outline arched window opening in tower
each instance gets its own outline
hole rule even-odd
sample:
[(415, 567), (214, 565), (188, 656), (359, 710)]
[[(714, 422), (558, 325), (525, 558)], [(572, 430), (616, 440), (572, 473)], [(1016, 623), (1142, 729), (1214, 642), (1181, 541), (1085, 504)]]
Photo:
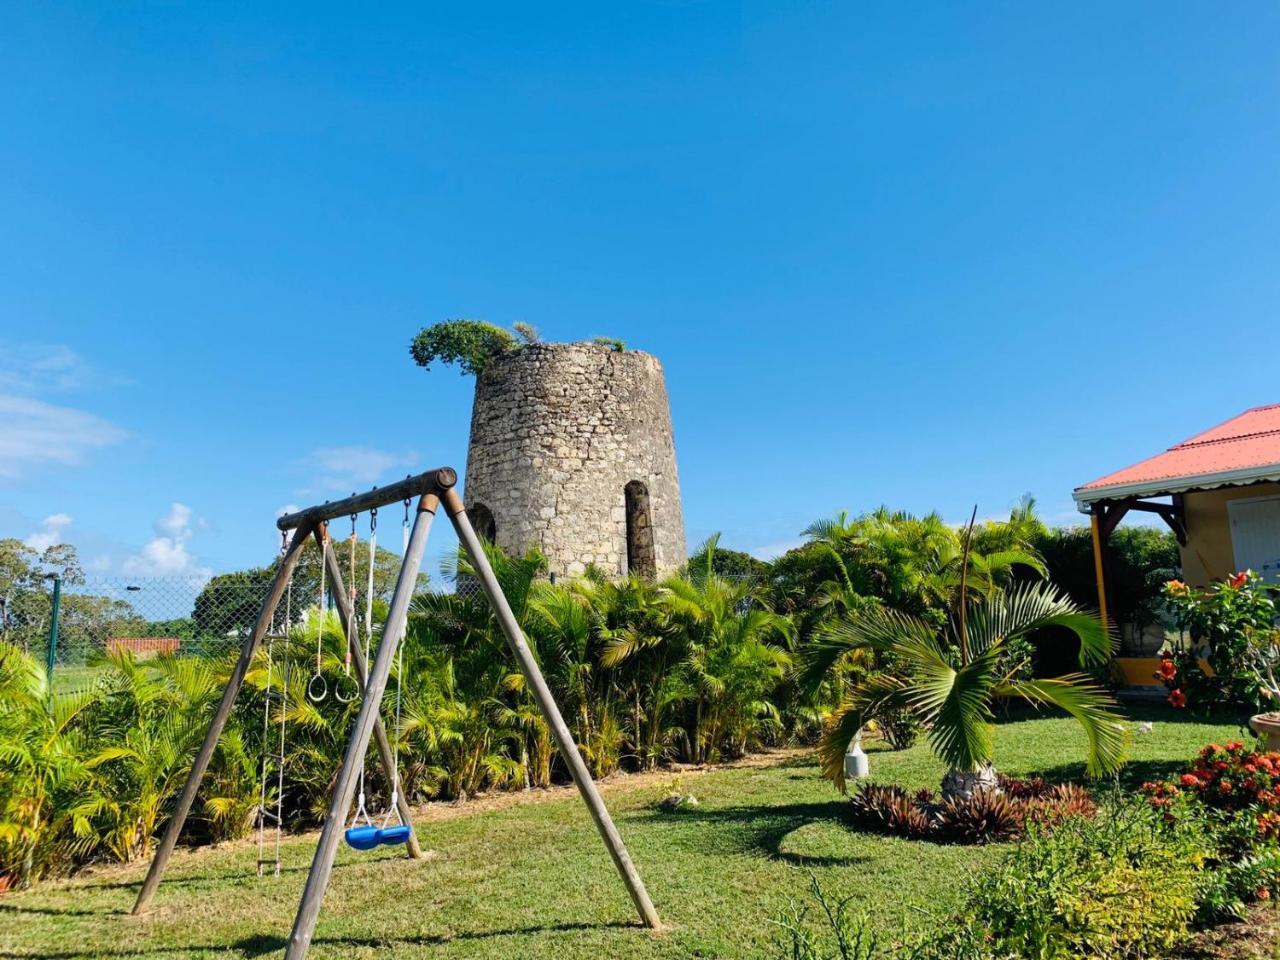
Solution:
[(491, 544), (496, 543), (496, 521), (491, 511), (482, 503), (475, 503), (466, 509), (471, 519), (473, 527), (480, 538)]
[(626, 484), (624, 489), (626, 524), (627, 556), (628, 573), (647, 578), (656, 577), (656, 560), (649, 492), (647, 486), (642, 481), (634, 480)]

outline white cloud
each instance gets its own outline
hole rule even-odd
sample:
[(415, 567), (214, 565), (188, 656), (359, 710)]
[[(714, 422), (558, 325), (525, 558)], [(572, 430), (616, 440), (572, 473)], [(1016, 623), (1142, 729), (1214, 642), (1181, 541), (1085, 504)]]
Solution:
[(316, 473), (315, 482), (323, 490), (350, 492), (376, 483), (392, 470), (408, 470), (417, 463), (417, 454), (405, 452), (397, 453), (364, 446), (321, 447), (314, 450), (304, 458), (303, 463), (306, 468)]
[(72, 517), (64, 513), (57, 513), (47, 517), (42, 521), (40, 530), (32, 533), (24, 542), (27, 547), (41, 553), (53, 546), (64, 542), (63, 537), (63, 532), (72, 522)]
[(126, 432), (96, 415), (68, 407), (53, 405), (36, 399), (0, 393), (0, 477), (17, 477), (33, 467), (80, 464), (87, 452), (119, 443), (127, 437)]
[(5, 342), (0, 344), (0, 389), (26, 393), (81, 389), (102, 385), (117, 385), (129, 382), (124, 378), (100, 370), (71, 348), (61, 344), (17, 343)]
[(760, 560), (771, 561), (791, 550), (796, 548), (807, 542), (804, 538), (793, 538), (785, 540), (769, 543), (754, 547), (749, 550), (750, 555)]
[(191, 508), (184, 504), (175, 502), (164, 516), (154, 523), (156, 535), (142, 547), (140, 552), (127, 558), (122, 565), (123, 573), (133, 576), (195, 576), (208, 579), (213, 570), (200, 564), (187, 546), (193, 535), (193, 526), (203, 526), (202, 521), (194, 520)]

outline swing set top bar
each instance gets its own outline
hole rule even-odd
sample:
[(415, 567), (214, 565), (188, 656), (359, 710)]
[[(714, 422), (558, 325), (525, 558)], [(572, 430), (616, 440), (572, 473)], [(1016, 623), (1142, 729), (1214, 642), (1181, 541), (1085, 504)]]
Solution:
[(371, 490), (341, 500), (329, 502), (283, 516), (277, 520), (277, 528), (284, 531), (298, 528), (392, 504), (417, 496), (433, 493), (441, 495), (457, 483), (457, 472), (449, 467), (440, 467), (402, 480), (384, 487), (376, 487)]

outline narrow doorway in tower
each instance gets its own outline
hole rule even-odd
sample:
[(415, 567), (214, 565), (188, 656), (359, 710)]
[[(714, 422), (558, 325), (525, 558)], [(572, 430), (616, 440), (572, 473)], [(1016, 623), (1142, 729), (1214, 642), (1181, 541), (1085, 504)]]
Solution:
[(491, 544), (496, 543), (496, 521), (490, 509), (482, 503), (477, 502), (467, 508), (467, 512), (471, 519), (473, 527), (480, 538)]
[(647, 486), (641, 481), (633, 480), (624, 487), (627, 549), (627, 568), (629, 573), (646, 578), (653, 578), (656, 574), (656, 560), (649, 492)]

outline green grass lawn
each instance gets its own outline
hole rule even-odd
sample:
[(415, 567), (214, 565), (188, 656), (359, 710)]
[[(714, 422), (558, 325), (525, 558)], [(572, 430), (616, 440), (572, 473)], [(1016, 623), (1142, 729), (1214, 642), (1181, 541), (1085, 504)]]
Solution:
[[(791, 899), (805, 896), (809, 870), (836, 896), (854, 895), (880, 929), (893, 938), (959, 906), (966, 876), (999, 858), (1002, 848), (951, 847), (858, 833), (842, 820), (846, 805), (818, 775), (812, 760), (790, 756), (769, 765), (683, 775), (682, 789), (699, 797), (699, 808), (666, 815), (652, 809), (671, 784), (618, 779), (605, 786), (605, 796), (668, 929), (656, 936), (635, 925), (629, 900), (576, 794), (455, 817), (420, 827), (423, 845), (437, 853), (431, 860), (412, 864), (388, 849), (365, 855), (342, 848), (310, 956), (321, 958), (377, 957), (648, 958), (764, 956), (776, 929), (769, 923)], [(289, 839), (282, 878), (255, 877), (256, 848), (248, 842), (176, 854), (149, 918), (135, 919), (127, 914), (147, 865), (102, 869), (78, 879), (0, 898), (0, 957), (255, 957), (281, 953), (313, 851), (314, 835)], [(1034, 719), (1000, 724), (997, 757), (1001, 770), (1015, 775), (1041, 771), (1056, 778), (1081, 776), (1082, 737), (1069, 719)], [(1134, 738), (1133, 761), (1123, 778), (1130, 784), (1173, 772), (1205, 742), (1239, 737), (1237, 724), (1196, 724), (1163, 710), (1134, 716), (1156, 721), (1153, 733)], [(874, 752), (871, 758), (874, 778), (914, 786), (935, 786), (943, 771), (923, 744), (902, 753)]]

